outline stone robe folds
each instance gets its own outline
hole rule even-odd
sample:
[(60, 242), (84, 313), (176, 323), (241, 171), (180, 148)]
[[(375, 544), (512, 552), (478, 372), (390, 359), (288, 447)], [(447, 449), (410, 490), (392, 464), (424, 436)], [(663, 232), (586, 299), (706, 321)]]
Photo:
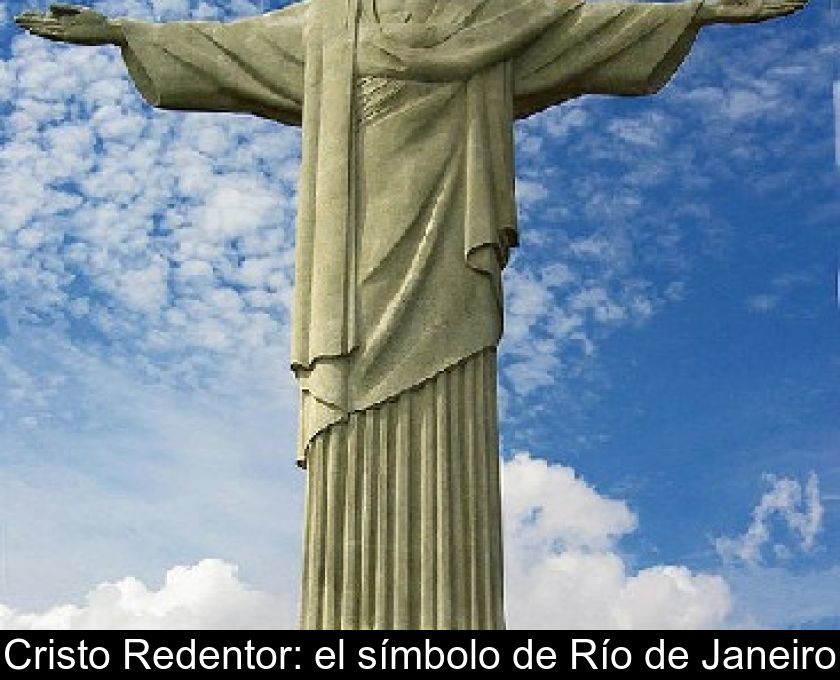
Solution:
[[(247, 112), (303, 128), (292, 339), (292, 364), (302, 392), (298, 463), (304, 467), (313, 448), (322, 456), (309, 479), (303, 627), (502, 627), (494, 349), (502, 334), (501, 273), (517, 240), (512, 131), (513, 121), (582, 94), (645, 95), (661, 89), (687, 54), (698, 30), (692, 21), (701, 4), (584, 3), (580, 0), (448, 0), (418, 5), (406, 0), (403, 15), (379, 16), (372, 0), (309, 0), (261, 16), (226, 23), (180, 22), (160, 24), (126, 21), (124, 58), (141, 93), (153, 106), (172, 109)], [(402, 499), (399, 462), (402, 449), (424, 490)], [(454, 440), (446, 459), (436, 458), (448, 427), (481, 434), (479, 445)], [(467, 522), (462, 537), (449, 522), (451, 513)], [(451, 392), (460, 395), (461, 404), (447, 404)], [(436, 427), (414, 429), (418, 420)]]
[[(173, 22), (159, 25), (126, 20), (124, 58), (141, 93), (154, 106), (171, 109), (246, 112), (304, 128), (297, 239), (296, 290), (293, 314), (292, 362), (302, 390), (300, 463), (312, 436), (351, 413), (381, 403), (477, 352), (496, 345), (502, 333), (500, 272), (517, 237), (513, 185), (512, 123), (516, 119), (585, 93), (636, 95), (653, 93), (665, 84), (689, 50), (697, 31), (691, 22), (700, 4), (586, 4), (577, 0), (467, 0), (439, 2), (430, 16), (380, 24), (364, 0), (346, 0), (310, 0), (261, 16), (227, 23)], [(364, 140), (351, 133), (364, 123)], [(355, 89), (368, 93), (361, 107)]]

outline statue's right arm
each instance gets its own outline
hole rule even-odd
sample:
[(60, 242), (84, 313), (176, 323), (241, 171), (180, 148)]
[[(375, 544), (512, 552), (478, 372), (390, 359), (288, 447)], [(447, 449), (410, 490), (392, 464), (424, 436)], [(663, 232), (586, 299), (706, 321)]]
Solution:
[(52, 5), (47, 14), (28, 12), (16, 17), (17, 24), (34, 35), (55, 41), (84, 45), (119, 45), (130, 74), (142, 96), (153, 106), (164, 109), (250, 113), (293, 125), (300, 125), (304, 93), (305, 27), (309, 2), (302, 1), (265, 14), (227, 22), (199, 21), (178, 21), (154, 23), (129, 19), (110, 19), (90, 9), (68, 5)]
[(22, 13), (14, 19), (17, 24), (32, 34), (50, 40), (80, 45), (125, 45), (125, 38), (119, 20), (111, 20), (99, 13), (84, 7), (54, 3), (46, 14), (30, 11)]

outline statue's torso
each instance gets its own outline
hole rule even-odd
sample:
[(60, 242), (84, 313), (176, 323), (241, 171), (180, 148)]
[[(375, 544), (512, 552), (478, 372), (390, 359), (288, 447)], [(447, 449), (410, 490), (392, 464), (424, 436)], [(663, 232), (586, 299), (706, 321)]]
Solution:
[[(358, 317), (361, 343), (351, 384), (376, 395), (392, 392), (394, 376), (417, 370), (412, 383), (498, 341), (501, 325), (499, 265), (493, 264), (490, 272), (475, 271), (464, 259), (474, 245), (476, 220), (493, 231), (487, 240), (494, 242), (502, 216), (494, 205), (499, 193), (495, 190), (493, 173), (512, 176), (512, 154), (494, 154), (489, 149), (510, 137), (512, 121), (503, 102), (508, 88), (501, 78), (488, 78), (486, 83), (414, 81), (380, 77), (363, 77), (357, 80), (355, 108), (358, 123), (353, 176), (356, 186)], [(506, 194), (513, 212), (512, 186)], [(485, 150), (476, 157), (477, 146)]]

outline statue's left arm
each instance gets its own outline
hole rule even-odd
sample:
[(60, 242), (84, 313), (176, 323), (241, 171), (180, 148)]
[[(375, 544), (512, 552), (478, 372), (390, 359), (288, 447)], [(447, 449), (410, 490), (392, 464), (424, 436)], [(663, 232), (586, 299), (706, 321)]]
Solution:
[(515, 115), (521, 118), (550, 106), (583, 94), (643, 95), (655, 93), (666, 84), (690, 51), (700, 28), (717, 23), (752, 23), (792, 13), (803, 7), (808, 0), (723, 0), (713, 3), (701, 0), (673, 3), (598, 2), (581, 4), (558, 19), (514, 60)]

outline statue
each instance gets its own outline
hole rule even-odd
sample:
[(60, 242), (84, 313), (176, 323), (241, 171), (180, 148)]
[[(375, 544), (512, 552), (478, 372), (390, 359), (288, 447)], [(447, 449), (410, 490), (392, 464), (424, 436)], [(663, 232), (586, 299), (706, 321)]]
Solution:
[(700, 28), (709, 24), (758, 22), (798, 11), (808, 0), (695, 0), (673, 3), (586, 2), (582, 0), (306, 0), (260, 16), (225, 23), (193, 21), (158, 24), (106, 17), (84, 8), (55, 4), (46, 15), (27, 11), (15, 21), (43, 38), (84, 45), (117, 44), (140, 93), (153, 106), (169, 109), (245, 112), (303, 128), (291, 362), (301, 390), (298, 464), (308, 471), (300, 624), (305, 629), (496, 629), (504, 627), (502, 549), (496, 390), (496, 348), (502, 333), (502, 271), (516, 242), (512, 122), (582, 94), (648, 95), (662, 88), (687, 55)]

